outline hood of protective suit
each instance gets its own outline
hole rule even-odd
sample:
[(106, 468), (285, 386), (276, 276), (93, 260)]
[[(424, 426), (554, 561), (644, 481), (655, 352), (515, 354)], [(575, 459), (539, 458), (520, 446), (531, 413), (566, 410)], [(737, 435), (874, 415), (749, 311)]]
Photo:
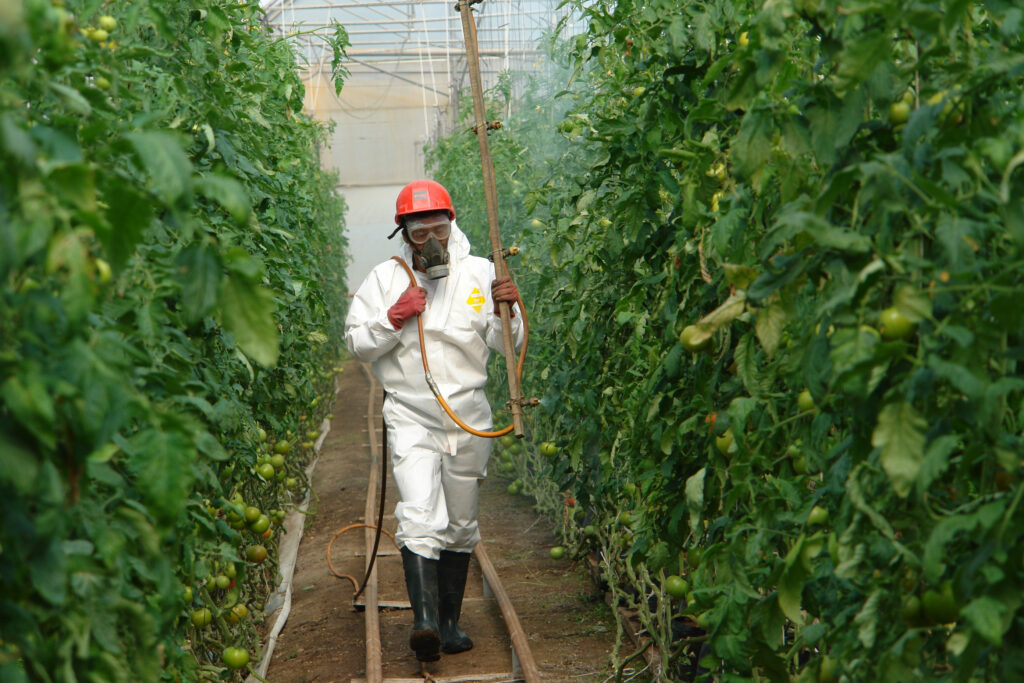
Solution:
[[(458, 227), (456, 221), (452, 221), (450, 234), (447, 247), (449, 253), (450, 261), (449, 265), (450, 271), (456, 271), (458, 268), (458, 264), (469, 256), (471, 247), (467, 237)], [(401, 256), (411, 267), (414, 263), (413, 256), (414, 252), (408, 243), (403, 242), (401, 249)]]

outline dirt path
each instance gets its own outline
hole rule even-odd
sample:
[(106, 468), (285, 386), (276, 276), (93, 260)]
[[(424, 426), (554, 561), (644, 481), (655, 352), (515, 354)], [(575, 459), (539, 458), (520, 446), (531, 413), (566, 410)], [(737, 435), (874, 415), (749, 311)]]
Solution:
[[(363, 613), (352, 608), (352, 584), (329, 573), (325, 549), (338, 530), (363, 519), (370, 463), (366, 415), (368, 385), (356, 362), (348, 362), (342, 375), (332, 423), (313, 476), (314, 496), (299, 550), (293, 581), (293, 602), (290, 616), (279, 638), (267, 676), (269, 683), (347, 682), (365, 676)], [(486, 547), (527, 633), (535, 660), (545, 681), (602, 681), (609, 676), (609, 657), (616, 629), (609, 610), (580, 565), (550, 559), (548, 549), (557, 542), (546, 519), (538, 517), (527, 498), (507, 494), (505, 481), (492, 477), (481, 486), (480, 525)], [(481, 571), (474, 558), (471, 563), (461, 624), (477, 644), (471, 652), (443, 656), (434, 675), (479, 675), (511, 671), (511, 646), (495, 601), (483, 596)], [(420, 669), (406, 643), (412, 616), (407, 609), (383, 609), (380, 614), (385, 678), (416, 675)], [(383, 538), (378, 558), (380, 602), (407, 602), (400, 557), (389, 539)], [(335, 568), (360, 580), (363, 573), (363, 533), (361, 528), (338, 537), (331, 552)], [(385, 528), (393, 531), (394, 484), (390, 478)]]

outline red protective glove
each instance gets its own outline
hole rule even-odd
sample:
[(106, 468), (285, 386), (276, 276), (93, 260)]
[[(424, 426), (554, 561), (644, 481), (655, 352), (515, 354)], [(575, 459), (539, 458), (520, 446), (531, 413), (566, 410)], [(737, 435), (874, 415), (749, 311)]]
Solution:
[(518, 291), (514, 283), (510, 277), (493, 280), (491, 286), (492, 299), (494, 302), (494, 314), (499, 315), (499, 302), (504, 301), (510, 303), (510, 313), (511, 317), (515, 316), (514, 310), (511, 308), (511, 304), (515, 303), (518, 298)]
[(388, 309), (387, 316), (389, 321), (396, 330), (400, 330), (407, 320), (423, 312), (426, 306), (426, 290), (421, 287), (409, 287), (400, 297), (396, 303)]

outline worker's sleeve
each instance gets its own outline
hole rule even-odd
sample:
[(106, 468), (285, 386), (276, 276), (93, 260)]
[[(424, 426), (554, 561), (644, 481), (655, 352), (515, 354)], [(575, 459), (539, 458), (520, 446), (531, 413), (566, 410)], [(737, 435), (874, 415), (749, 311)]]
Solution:
[[(489, 347), (503, 354), (505, 350), (504, 345), (502, 329), (502, 322), (500, 316), (491, 312), (487, 333), (486, 343)], [(516, 315), (511, 320), (512, 333), (515, 347), (518, 350), (522, 345), (524, 338), (524, 330), (522, 322), (522, 316), (517, 303), (513, 303), (510, 310)]]
[(387, 317), (387, 311), (392, 302), (385, 301), (385, 290), (377, 272), (373, 270), (354, 295), (346, 320), (345, 333), (347, 347), (354, 357), (363, 362), (374, 362), (397, 345), (400, 338), (400, 331), (394, 329)]

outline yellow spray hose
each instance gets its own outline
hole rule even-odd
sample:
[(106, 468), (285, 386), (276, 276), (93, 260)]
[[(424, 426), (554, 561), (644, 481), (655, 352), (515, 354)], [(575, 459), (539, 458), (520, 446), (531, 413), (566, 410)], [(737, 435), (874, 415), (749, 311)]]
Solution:
[[(417, 321), (422, 361), (427, 383), (439, 404), (450, 418), (461, 428), (467, 432), (476, 436), (487, 438), (496, 438), (512, 432), (515, 425), (509, 425), (502, 429), (494, 431), (486, 431), (478, 430), (468, 425), (457, 416), (447, 403), (433, 379), (429, 368), (425, 346), (422, 316), (417, 314)], [(519, 355), (516, 372), (520, 382), (528, 343), (529, 327), (524, 305), (522, 299), (517, 295), (517, 300), (523, 321), (524, 333), (524, 339)], [(414, 274), (406, 262), (399, 256), (392, 256), (406, 271), (413, 287), (419, 286)]]

